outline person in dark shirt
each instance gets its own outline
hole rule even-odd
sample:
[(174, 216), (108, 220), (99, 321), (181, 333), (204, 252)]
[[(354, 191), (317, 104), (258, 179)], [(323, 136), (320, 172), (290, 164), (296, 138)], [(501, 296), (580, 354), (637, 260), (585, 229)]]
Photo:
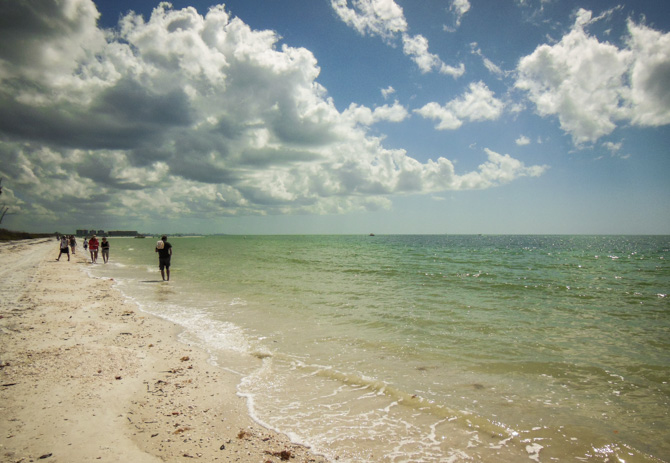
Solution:
[(172, 246), (167, 240), (167, 236), (163, 235), (158, 243), (156, 247), (155, 252), (159, 253), (159, 266), (161, 274), (163, 281), (170, 281), (170, 264), (172, 253)]
[(101, 251), (104, 263), (106, 264), (109, 260), (109, 256), (110, 244), (106, 237), (103, 237), (100, 246)]

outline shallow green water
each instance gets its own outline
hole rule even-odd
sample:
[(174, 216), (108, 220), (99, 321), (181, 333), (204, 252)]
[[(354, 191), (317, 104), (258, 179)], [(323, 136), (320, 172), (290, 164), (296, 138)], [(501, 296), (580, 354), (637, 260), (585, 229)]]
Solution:
[(220, 236), (170, 239), (174, 249), (171, 283), (160, 284), (153, 239), (112, 239), (111, 264), (94, 266), (94, 273), (115, 278), (121, 290), (148, 311), (176, 321), (185, 327), (184, 339), (210, 349), (213, 361), (240, 374), (239, 394), (246, 396), (254, 418), (342, 461), (573, 461), (577, 460), (670, 461), (667, 431), (670, 427), (670, 302), (670, 237), (557, 236)]

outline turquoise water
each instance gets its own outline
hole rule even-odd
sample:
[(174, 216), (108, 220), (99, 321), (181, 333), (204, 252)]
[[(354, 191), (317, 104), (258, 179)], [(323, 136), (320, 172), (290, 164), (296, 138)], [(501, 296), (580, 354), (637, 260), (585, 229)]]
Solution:
[(161, 283), (154, 249), (155, 239), (111, 239), (111, 263), (93, 267), (94, 274), (114, 278), (120, 290), (147, 310), (184, 326), (184, 340), (210, 350), (213, 362), (240, 375), (238, 393), (246, 398), (253, 418), (338, 461), (403, 462), (481, 461), (670, 461), (670, 297), (670, 237), (594, 236), (220, 236), (214, 237), (170, 238), (174, 251), (171, 283)]

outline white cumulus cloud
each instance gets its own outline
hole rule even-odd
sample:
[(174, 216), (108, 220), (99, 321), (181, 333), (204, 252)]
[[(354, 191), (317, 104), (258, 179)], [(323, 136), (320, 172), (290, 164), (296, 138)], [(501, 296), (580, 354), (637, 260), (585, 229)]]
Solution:
[(517, 138), (515, 142), (518, 146), (522, 146), (529, 145), (531, 142), (529, 138), (523, 135), (522, 135)]
[[(442, 157), (422, 164), (402, 149), (386, 149), (379, 138), (369, 135), (368, 126), (380, 121), (400, 122), (410, 115), (398, 101), (372, 109), (354, 104), (341, 113), (317, 79), (320, 69), (310, 50), (281, 45), (275, 32), (253, 30), (239, 18), (232, 18), (222, 5), (211, 8), (204, 17), (193, 8), (175, 9), (162, 2), (147, 19), (131, 13), (122, 18), (116, 32), (100, 30), (96, 25), (97, 13), (91, 0), (67, 0), (45, 9), (41, 0), (0, 3), (0, 17), (20, 16), (31, 31), (3, 30), (0, 64), (0, 174), (11, 187), (13, 204), (39, 220), (54, 220), (63, 215), (86, 224), (98, 217), (127, 222), (258, 214), (336, 213), (389, 207), (392, 195), (496, 186), (524, 176), (540, 175), (546, 167), (525, 165), (519, 161), (487, 151), (488, 161), (472, 172), (457, 173), (452, 162)], [(468, 94), (442, 108), (459, 120), (495, 119), (503, 106), (482, 83), (472, 85)], [(377, 16), (396, 20), (397, 27), (373, 25), (383, 31), (403, 27), (393, 2), (374, 2)]]
[(470, 10), (471, 6), (469, 0), (451, 0), (450, 10), (454, 13), (455, 17), (455, 23), (456, 27), (459, 27), (461, 23), (462, 17)]
[(634, 124), (642, 126), (655, 126), (666, 125), (670, 123), (670, 33), (663, 34), (647, 27), (638, 25), (629, 20), (628, 28), (630, 33), (629, 47), (633, 59), (629, 69), (630, 82), (631, 119)]
[(396, 92), (396, 90), (391, 86), (390, 86), (385, 89), (382, 89), (381, 92), (384, 99), (388, 99), (388, 97)]
[(541, 45), (531, 54), (521, 59), (517, 69), (516, 87), (527, 91), (529, 99), (535, 104), (538, 113), (543, 116), (557, 116), (562, 129), (571, 135), (575, 144), (592, 143), (612, 132), (620, 124), (630, 123), (642, 126), (656, 126), (670, 123), (670, 34), (663, 34), (629, 20), (628, 27), (629, 38), (626, 47), (621, 49), (612, 44), (599, 41), (596, 37), (589, 35), (586, 29), (592, 22), (603, 17), (593, 19), (590, 11), (580, 9), (570, 32), (554, 45)]
[(460, 97), (449, 102), (443, 106), (435, 102), (428, 103), (421, 108), (414, 111), (425, 118), (430, 119), (437, 120), (436, 130), (452, 130), (461, 127), (464, 121), (468, 121), (473, 122), (487, 120), (494, 120), (500, 117), (504, 108), (504, 103), (495, 97), (493, 92), (482, 82), (476, 82), (469, 85), (468, 91)]
[(402, 40), (403, 52), (417, 65), (421, 72), (426, 73), (434, 70), (453, 77), (459, 77), (465, 73), (463, 62), (456, 66), (447, 65), (435, 54), (429, 52), (428, 40), (423, 35), (412, 35), (408, 33), (408, 25), (401, 7), (392, 0), (352, 0), (350, 7), (348, 0), (331, 0), (331, 6), (340, 18), (344, 22), (362, 35), (378, 36), (391, 45), (398, 37)]
[(379, 36), (384, 39), (389, 40), (393, 38), (399, 33), (405, 32), (408, 26), (402, 8), (396, 4), (394, 0), (352, 0), (353, 8), (348, 6), (348, 0), (331, 0), (332, 7), (341, 19), (348, 25), (357, 30), (360, 34), (365, 35)]
[(400, 122), (407, 118), (409, 114), (405, 107), (399, 104), (396, 100), (393, 105), (385, 105), (372, 109), (353, 103), (341, 114), (346, 118), (350, 118), (351, 121), (355, 123), (368, 126), (381, 121)]

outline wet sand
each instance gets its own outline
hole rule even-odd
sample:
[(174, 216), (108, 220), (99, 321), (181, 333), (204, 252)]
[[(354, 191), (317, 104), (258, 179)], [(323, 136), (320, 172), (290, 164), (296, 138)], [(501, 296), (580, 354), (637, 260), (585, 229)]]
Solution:
[(88, 256), (80, 247), (70, 262), (65, 255), (57, 262), (59, 248), (57, 240), (27, 240), (0, 243), (0, 462), (44, 461), (49, 462), (178, 462), (194, 460), (232, 462), (326, 462), (325, 458), (311, 453), (307, 448), (291, 443), (287, 437), (264, 428), (250, 419), (244, 399), (236, 396), (237, 374), (208, 364), (207, 353), (178, 341), (178, 328), (171, 323), (139, 311), (136, 305), (123, 299), (113, 287), (113, 280), (90, 278), (83, 270), (90, 265)]

